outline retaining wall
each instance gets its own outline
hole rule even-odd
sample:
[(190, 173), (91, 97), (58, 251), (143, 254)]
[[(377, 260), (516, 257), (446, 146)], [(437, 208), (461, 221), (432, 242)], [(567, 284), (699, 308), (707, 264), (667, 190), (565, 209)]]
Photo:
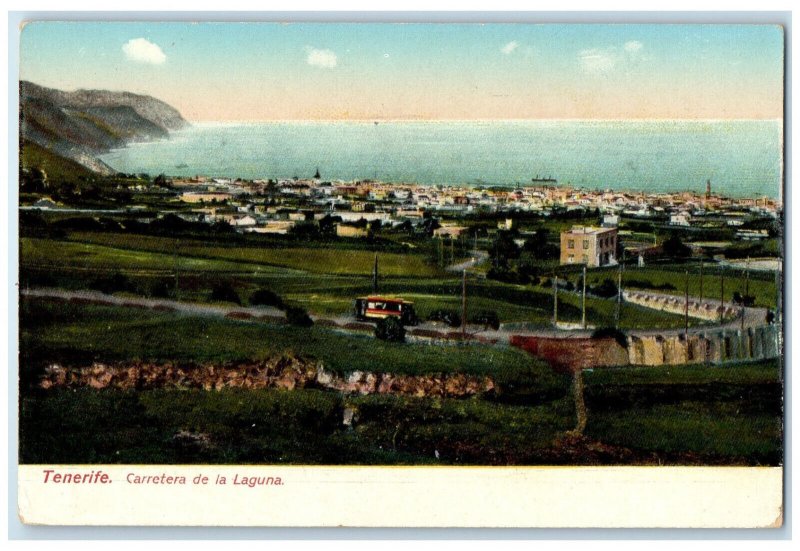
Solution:
[(626, 349), (612, 338), (566, 337), (546, 337), (515, 335), (511, 337), (510, 343), (547, 362), (556, 369), (570, 370), (631, 365), (655, 366), (700, 363), (722, 364), (747, 360), (755, 360), (776, 358), (780, 352), (779, 331), (778, 326), (764, 326), (744, 330), (718, 329), (689, 334), (687, 339), (684, 335), (652, 335), (628, 337)]

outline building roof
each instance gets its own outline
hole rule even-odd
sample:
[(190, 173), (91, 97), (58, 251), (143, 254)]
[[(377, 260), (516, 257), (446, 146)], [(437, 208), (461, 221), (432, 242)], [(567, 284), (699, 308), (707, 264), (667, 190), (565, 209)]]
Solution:
[(586, 226), (575, 226), (570, 230), (565, 231), (561, 233), (567, 234), (578, 235), (596, 235), (598, 234), (617, 231), (617, 228), (609, 228)]

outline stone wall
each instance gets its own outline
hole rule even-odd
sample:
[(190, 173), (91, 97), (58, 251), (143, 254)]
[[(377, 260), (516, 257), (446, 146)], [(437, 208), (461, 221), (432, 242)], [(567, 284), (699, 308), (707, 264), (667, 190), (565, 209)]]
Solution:
[[(635, 291), (623, 291), (623, 298), (629, 303), (670, 313), (681, 315), (685, 315), (686, 311), (685, 297), (676, 296), (659, 295)], [(688, 315), (691, 317), (708, 321), (718, 321), (720, 316), (720, 305), (716, 302), (700, 302), (690, 297)], [(741, 314), (740, 309), (727, 305), (722, 308), (723, 319), (732, 319)]]
[(556, 369), (565, 370), (571, 370), (623, 365), (628, 365), (628, 352), (614, 338), (566, 337), (546, 337), (513, 335), (510, 340), (511, 345), (519, 347), (533, 355), (546, 361)]
[(645, 335), (628, 337), (627, 348), (623, 347), (612, 338), (593, 339), (586, 337), (573, 338), (563, 337), (511, 336), (510, 343), (547, 362), (556, 369), (570, 370), (631, 365), (654, 366), (702, 363), (722, 364), (740, 361), (777, 358), (781, 348), (779, 329), (774, 325), (743, 330), (715, 329), (699, 333), (690, 333), (687, 338), (683, 335)]

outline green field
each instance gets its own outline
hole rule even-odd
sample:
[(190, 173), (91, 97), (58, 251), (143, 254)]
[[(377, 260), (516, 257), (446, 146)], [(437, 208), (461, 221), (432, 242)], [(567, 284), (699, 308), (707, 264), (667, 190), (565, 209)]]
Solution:
[[(655, 285), (670, 284), (676, 289), (658, 290), (654, 292), (683, 296), (686, 288), (686, 278), (685, 271), (689, 269), (688, 287), (690, 297), (700, 297), (717, 300), (723, 295), (726, 302), (730, 301), (736, 291), (744, 296), (746, 288), (749, 294), (755, 297), (755, 306), (775, 308), (777, 298), (774, 274), (752, 272), (748, 283), (746, 275), (739, 269), (725, 269), (724, 289), (721, 289), (720, 269), (715, 266), (704, 265), (702, 288), (700, 279), (699, 264), (677, 265), (638, 268), (629, 266), (623, 273), (623, 289), (631, 281), (647, 281)], [(587, 284), (592, 285), (607, 279), (617, 282), (617, 269), (607, 269), (605, 270), (593, 270), (587, 273)], [(629, 288), (639, 288), (633, 285)]]
[(32, 142), (25, 142), (21, 150), (21, 163), (24, 168), (29, 169), (34, 167), (43, 170), (50, 181), (77, 181), (82, 178), (94, 179), (98, 176), (78, 163), (52, 153), (46, 149)]
[(327, 369), (340, 373), (371, 371), (416, 374), (457, 372), (484, 375), (491, 373), (503, 380), (510, 380), (517, 374), (527, 374), (535, 368), (540, 379), (548, 381), (554, 377), (549, 370), (518, 349), (477, 344), (444, 346), (379, 341), (372, 337), (347, 335), (322, 327), (300, 328), (205, 317), (191, 317), (172, 313), (24, 298), (21, 302), (22, 325), (21, 348), (33, 363), (44, 357), (60, 357), (85, 362), (100, 359), (119, 361), (129, 360), (207, 362), (265, 358), (285, 354), (298, 354), (311, 359), (322, 361)]
[[(584, 439), (563, 440), (575, 421), (569, 380), (517, 349), (482, 345), (448, 346), (382, 343), (368, 336), (352, 336), (317, 327), (303, 329), (22, 297), (21, 306), (21, 380), (20, 441), (22, 462), (100, 463), (218, 463), (391, 464), (705, 464), (773, 465), (782, 463), (782, 405), (780, 377), (776, 361), (707, 368), (700, 366), (600, 369), (585, 374), (588, 423)], [(138, 359), (182, 364), (244, 361), (288, 353), (321, 360), (327, 368), (344, 374), (356, 370), (424, 375), (453, 372), (489, 375), (497, 381), (498, 391), (492, 395), (462, 399), (417, 398), (391, 395), (351, 396), (311, 389), (289, 391), (230, 389), (215, 391), (172, 389), (137, 391), (81, 389), (44, 391), (36, 388), (37, 375), (46, 364), (85, 366), (95, 362), (124, 362)], [(341, 421), (345, 406), (357, 410), (355, 427), (345, 427)]]
[[(163, 237), (109, 233), (78, 232), (71, 237), (76, 241), (105, 245), (120, 249), (163, 253), (167, 251), (186, 257), (226, 260), (249, 264), (276, 266), (307, 271), (313, 273), (341, 275), (369, 275), (373, 272), (375, 252), (363, 250), (337, 248), (333, 249), (296, 247), (283, 247), (223, 246), (204, 243), (189, 239), (178, 239)], [(410, 251), (408, 254), (379, 252), (380, 273), (386, 277), (402, 276), (407, 277), (428, 277), (442, 275), (441, 269), (426, 262), (425, 258)]]
[[(267, 287), (278, 293), (286, 300), (319, 315), (341, 315), (351, 312), (353, 298), (371, 293), (374, 252), (361, 250), (231, 247), (212, 246), (191, 241), (189, 245), (178, 245), (183, 241), (169, 238), (82, 232), (79, 241), (30, 238), (21, 238), (21, 263), (24, 271), (43, 274), (45, 285), (84, 289), (95, 277), (120, 272), (133, 281), (140, 294), (147, 294), (154, 280), (167, 278), (181, 300), (207, 302), (212, 285), (221, 281), (231, 282), (244, 302), (258, 287)], [(460, 281), (456, 276), (440, 276), (437, 267), (426, 264), (423, 256), (380, 253), (380, 292), (397, 295), (413, 301), (420, 317), (424, 319), (430, 312), (442, 308), (460, 310)], [(506, 284), (471, 275), (468, 284), (468, 311), (495, 310), (502, 322), (525, 322), (534, 326), (549, 326), (552, 318), (552, 296), (550, 288)], [(620, 327), (624, 329), (661, 327), (674, 328), (683, 326), (683, 317), (624, 304), (621, 310)], [(592, 326), (614, 326), (615, 301), (588, 297), (587, 302), (587, 318)], [(580, 321), (580, 294), (561, 292), (559, 318), (563, 321)], [(346, 275), (339, 272), (321, 273), (324, 267), (336, 263), (338, 257), (357, 259), (362, 273)], [(283, 256), (291, 259), (292, 269), (272, 264), (265, 259)], [(122, 242), (117, 246), (95, 244), (87, 241), (113, 243), (117, 240)], [(179, 281), (173, 283), (177, 271)]]

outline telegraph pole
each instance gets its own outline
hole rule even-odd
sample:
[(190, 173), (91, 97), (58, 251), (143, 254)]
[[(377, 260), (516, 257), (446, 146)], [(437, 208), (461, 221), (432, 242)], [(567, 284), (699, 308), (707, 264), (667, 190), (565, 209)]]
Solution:
[(175, 248), (173, 249), (175, 274), (175, 300), (180, 300), (180, 296), (179, 269), (179, 256), (178, 252), (180, 240), (176, 240)]
[(467, 311), (466, 285), (466, 268), (462, 272), (462, 338), (466, 337)]
[(616, 308), (615, 315), (615, 327), (619, 328), (620, 317), (621, 313), (622, 291), (622, 266), (618, 271), (618, 291)]
[(378, 255), (376, 252), (375, 256), (373, 272), (373, 282), (372, 280), (373, 293), (378, 293)]
[(558, 304), (558, 277), (556, 274), (553, 281), (553, 300), (554, 304), (553, 309), (553, 325), (557, 328), (558, 318), (558, 308), (557, 310)]
[(700, 295), (699, 299), (700, 305), (702, 308), (703, 296), (703, 261), (701, 257), (700, 266), (700, 289), (699, 293)]
[(750, 257), (748, 256), (746, 261), (745, 276), (746, 274), (745, 291), (745, 296), (749, 296), (749, 273)]
[(582, 327), (585, 331), (586, 327), (586, 267), (584, 264), (583, 271), (582, 294)]
[(740, 328), (743, 333), (745, 329), (746, 304), (749, 293), (749, 263), (750, 259), (748, 256), (746, 261), (745, 276), (745, 287), (744, 294), (742, 298), (741, 319), (741, 324)]
[(724, 276), (725, 278), (724, 271), (724, 264), (720, 264), (720, 323), (722, 323), (724, 315)]
[(689, 272), (687, 269), (685, 272), (685, 319), (684, 337), (688, 343), (689, 312)]

